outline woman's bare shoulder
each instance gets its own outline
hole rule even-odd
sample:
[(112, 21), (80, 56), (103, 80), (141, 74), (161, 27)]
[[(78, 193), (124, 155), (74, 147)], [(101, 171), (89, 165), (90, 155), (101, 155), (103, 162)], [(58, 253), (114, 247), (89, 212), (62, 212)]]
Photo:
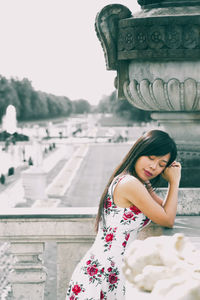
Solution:
[(121, 178), (124, 179), (120, 181), (120, 184), (126, 185), (127, 184), (142, 185), (143, 185), (141, 181), (136, 177), (130, 174), (125, 174), (125, 176)]
[(134, 176), (130, 174), (125, 174), (127, 175), (121, 178), (124, 180), (120, 180), (118, 184), (118, 189), (122, 189), (121, 190), (125, 189), (128, 190), (126, 189), (134, 190), (138, 188), (140, 188), (145, 189), (144, 185), (142, 183), (139, 179)]
[(132, 202), (132, 198), (139, 192), (139, 190), (144, 188), (144, 187), (140, 181), (139, 179), (138, 179), (134, 176), (130, 174), (120, 174), (120, 177), (118, 182), (115, 188), (114, 193), (114, 203), (121, 207), (128, 207), (130, 206)]

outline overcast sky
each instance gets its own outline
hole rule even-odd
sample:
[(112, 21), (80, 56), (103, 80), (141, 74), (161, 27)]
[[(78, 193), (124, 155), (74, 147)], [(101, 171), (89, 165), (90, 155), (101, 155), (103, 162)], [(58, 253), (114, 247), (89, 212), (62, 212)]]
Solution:
[(92, 104), (97, 104), (103, 95), (109, 95), (114, 89), (113, 81), (116, 75), (116, 71), (107, 71), (102, 48), (94, 30), (94, 22), (96, 15), (105, 5), (115, 3), (120, 3), (128, 7), (133, 13), (139, 10), (140, 8), (136, 0), (123, 0), (119, 1), (107, 0), (0, 0), (0, 74), (7, 78), (14, 77), (21, 79), (25, 77), (29, 79), (36, 90), (40, 90), (57, 95), (63, 95), (68, 96), (71, 100), (80, 99), (86, 99)]

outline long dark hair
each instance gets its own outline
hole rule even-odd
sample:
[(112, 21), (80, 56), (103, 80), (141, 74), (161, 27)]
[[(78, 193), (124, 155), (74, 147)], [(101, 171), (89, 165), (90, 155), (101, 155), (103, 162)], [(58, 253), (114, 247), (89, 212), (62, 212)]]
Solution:
[[(125, 172), (137, 177), (135, 170), (135, 164), (139, 157), (144, 156), (148, 156), (152, 155), (159, 156), (163, 156), (170, 153), (170, 158), (166, 166), (166, 167), (170, 165), (176, 158), (177, 154), (177, 150), (176, 145), (174, 141), (166, 132), (159, 130), (152, 130), (147, 132), (141, 137), (140, 137), (132, 147), (119, 165), (114, 171), (108, 182), (102, 195), (100, 201), (98, 212), (96, 219), (95, 227), (97, 232), (98, 230), (99, 222), (104, 212), (104, 205), (108, 190), (109, 187), (114, 178), (123, 172)], [(151, 185), (154, 189), (159, 181), (161, 174), (155, 178), (151, 180)]]

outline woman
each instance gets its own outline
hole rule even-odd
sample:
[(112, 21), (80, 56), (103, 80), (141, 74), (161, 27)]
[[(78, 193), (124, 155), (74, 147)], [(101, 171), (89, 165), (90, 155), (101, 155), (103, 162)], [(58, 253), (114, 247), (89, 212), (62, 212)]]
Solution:
[[(175, 161), (177, 153), (176, 145), (166, 132), (158, 130), (152, 130), (145, 134), (135, 143), (111, 177), (105, 189), (100, 201), (96, 223), (97, 235), (93, 245), (78, 265), (73, 274), (67, 293), (66, 300), (97, 300), (101, 299), (114, 300), (121, 300), (125, 299), (125, 283), (122, 268), (123, 257), (129, 243), (135, 239), (139, 230), (152, 221), (162, 226), (169, 227), (173, 227), (176, 214), (178, 193), (178, 189), (181, 175), (181, 164)], [(161, 175), (168, 183), (168, 191), (165, 202), (157, 196), (154, 189), (159, 180)]]

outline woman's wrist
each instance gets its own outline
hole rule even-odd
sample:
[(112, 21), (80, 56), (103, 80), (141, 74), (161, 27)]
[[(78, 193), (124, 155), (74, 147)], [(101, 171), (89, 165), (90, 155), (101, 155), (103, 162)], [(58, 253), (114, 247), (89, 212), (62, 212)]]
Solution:
[(180, 182), (180, 180), (175, 180), (177, 181), (173, 181), (169, 182), (170, 187), (177, 187), (178, 189)]

